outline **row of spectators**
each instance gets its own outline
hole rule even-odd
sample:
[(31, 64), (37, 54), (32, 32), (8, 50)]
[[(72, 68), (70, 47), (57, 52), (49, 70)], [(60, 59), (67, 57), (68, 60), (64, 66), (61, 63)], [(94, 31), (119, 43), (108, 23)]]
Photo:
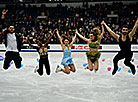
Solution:
[[(22, 38), (28, 37), (26, 38), (30, 39), (30, 42), (35, 44), (35, 41), (38, 40), (42, 41), (42, 43), (45, 43), (47, 39), (48, 39), (55, 28), (59, 28), (60, 35), (64, 35), (68, 37), (71, 41), (75, 33), (75, 29), (78, 29), (81, 34), (86, 37), (88, 37), (90, 32), (94, 27), (99, 27), (97, 28), (101, 29), (101, 21), (104, 20), (110, 26), (112, 30), (119, 34), (120, 34), (121, 30), (121, 25), (127, 24), (131, 30), (133, 27), (137, 18), (138, 12), (138, 3), (134, 4), (124, 5), (124, 4), (120, 2), (118, 3), (113, 3), (112, 5), (104, 4), (97, 4), (94, 6), (90, 5), (89, 7), (72, 7), (64, 6), (64, 8), (61, 4), (56, 7), (45, 7), (45, 5), (41, 5), (41, 7), (31, 6), (26, 7), (25, 5), (7, 5), (6, 9), (8, 9), (9, 10), (7, 16), (6, 14), (5, 24), (10, 25), (14, 25), (16, 29), (16, 33), (17, 33), (21, 34)], [(105, 33), (101, 42), (103, 44), (113, 44), (117, 43), (116, 39), (115, 39), (110, 35), (106, 29), (105, 28)], [(55, 34), (51, 41), (51, 43), (59, 43), (56, 34)], [(80, 43), (82, 44), (87, 43), (78, 37), (77, 36), (76, 43)], [(138, 34), (135, 34), (133, 39), (133, 43), (138, 43)], [(0, 43), (2, 43), (2, 32), (0, 35)]]

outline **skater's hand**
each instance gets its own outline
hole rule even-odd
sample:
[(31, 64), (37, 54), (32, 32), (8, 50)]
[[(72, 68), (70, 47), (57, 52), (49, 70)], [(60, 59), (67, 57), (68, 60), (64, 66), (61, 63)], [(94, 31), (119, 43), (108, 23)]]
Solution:
[(4, 9), (2, 12), (2, 15), (4, 15), (9, 11)]
[(75, 33), (76, 34), (78, 34), (78, 30), (76, 28)]
[(58, 30), (56, 29), (54, 29), (53, 34)]
[(55, 31), (59, 30), (57, 29), (56, 27)]
[(105, 22), (103, 21), (102, 20), (101, 25), (104, 25)]
[(29, 38), (27, 37), (25, 37), (25, 39), (28, 43), (29, 42)]
[(25, 37), (24, 37), (22, 42), (24, 43), (29, 41), (28, 40), (26, 37)]
[(137, 19), (136, 23), (138, 24), (138, 16)]
[(23, 39), (23, 40), (27, 40), (25, 36)]
[(59, 35), (59, 33), (58, 29), (54, 29), (56, 30), (56, 34), (57, 32)]
[[(36, 42), (36, 39), (34, 37), (33, 42)], [(27, 40), (26, 39), (26, 41), (27, 41)]]
[(53, 32), (57, 31), (56, 30), (55, 28)]

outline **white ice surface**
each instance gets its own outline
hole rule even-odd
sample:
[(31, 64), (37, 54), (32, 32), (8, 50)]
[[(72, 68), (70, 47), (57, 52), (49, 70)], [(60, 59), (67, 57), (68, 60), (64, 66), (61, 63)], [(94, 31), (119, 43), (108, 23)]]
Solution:
[[(131, 73), (128, 73), (128, 67), (127, 67), (123, 64), (123, 60), (119, 62), (119, 67), (121, 67), (121, 71), (116, 73), (115, 77), (111, 75), (112, 69), (111, 71), (107, 71), (107, 67), (112, 67), (113, 70), (112, 61), (112, 60), (116, 53), (102, 53), (99, 63), (99, 70), (97, 73), (91, 72), (88, 70), (84, 70), (82, 65), (87, 62), (86, 56), (84, 52), (73, 52), (72, 55), (77, 71), (76, 73), (72, 73), (69, 75), (67, 75), (61, 72), (62, 73), (55, 73), (55, 69), (58, 64), (60, 64), (62, 56), (62, 52), (50, 52), (49, 54), (49, 58), (51, 69), (52, 71), (50, 76), (47, 76), (45, 72), (44, 75), (40, 77), (38, 74), (34, 73), (34, 70), (35, 66), (39, 63), (37, 62), (38, 54), (36, 53), (31, 53), (33, 52), (28, 53), (22, 52), (21, 55), (23, 59), (23, 68), (17, 70), (13, 64), (7, 71), (3, 70), (3, 62), (0, 62), (0, 102), (138, 102), (138, 75), (137, 73), (134, 77)], [(134, 63), (136, 67), (138, 64), (138, 55), (136, 52), (133, 57), (135, 59)], [(0, 53), (0, 55), (4, 56), (4, 53)], [(102, 62), (103, 57), (105, 60), (105, 62)]]

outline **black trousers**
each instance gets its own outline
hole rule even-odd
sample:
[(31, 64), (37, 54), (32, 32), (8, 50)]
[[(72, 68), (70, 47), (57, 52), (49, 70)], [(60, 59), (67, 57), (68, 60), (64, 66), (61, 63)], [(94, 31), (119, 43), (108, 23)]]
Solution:
[(14, 61), (16, 68), (21, 68), (21, 64), (22, 58), (20, 56), (19, 52), (15, 52), (9, 51), (8, 52), (7, 51), (5, 55), (4, 66), (3, 67), (6, 71), (9, 67), (9, 65), (12, 60)]
[(40, 74), (38, 75), (43, 75), (43, 65), (45, 65), (45, 67), (47, 75), (50, 75), (51, 69), (50, 71), (50, 67), (48, 57), (44, 58), (40, 58), (39, 63), (39, 69), (36, 71)]
[(114, 69), (113, 74), (115, 74), (118, 68), (118, 61), (125, 58), (124, 63), (125, 65), (131, 68), (133, 74), (134, 71), (135, 73), (135, 66), (130, 62), (133, 55), (133, 52), (125, 53), (124, 53), (120, 51), (114, 58), (113, 60), (114, 64)]

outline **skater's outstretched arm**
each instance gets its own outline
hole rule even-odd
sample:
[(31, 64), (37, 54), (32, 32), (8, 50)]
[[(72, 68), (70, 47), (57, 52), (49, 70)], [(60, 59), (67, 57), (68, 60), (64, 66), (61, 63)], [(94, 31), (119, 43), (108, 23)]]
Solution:
[(27, 43), (32, 47), (34, 47), (33, 43), (32, 45), (31, 43), (27, 38)]
[(4, 9), (2, 12), (1, 20), (2, 28), (6, 27), (4, 24), (5, 20), (5, 16), (7, 13), (9, 11)]
[(136, 30), (138, 27), (138, 19), (137, 17), (137, 21), (136, 21), (134, 26), (132, 30), (129, 34), (130, 39), (134, 34), (135, 34)]
[(2, 12), (2, 14), (1, 19), (5, 19), (5, 16), (8, 11), (9, 10), (5, 10), (5, 8)]
[(101, 22), (102, 32), (99, 39), (99, 42), (101, 42), (102, 37), (103, 39), (103, 34), (105, 33), (104, 28), (104, 22)]
[(55, 30), (54, 30), (47, 42), (46, 42), (44, 46), (48, 46), (47, 45), (51, 40), (51, 39), (53, 36), (55, 32)]
[(84, 37), (80, 34), (79, 35), (77, 28), (75, 32), (81, 39), (83, 39), (85, 41), (89, 42), (89, 39), (88, 39)]
[(72, 46), (75, 41), (77, 35), (75, 33), (75, 35), (71, 43), (70, 42), (70, 47), (72, 47)]
[(119, 38), (120, 36), (114, 32), (108, 27), (104, 21), (101, 23), (103, 23), (112, 36), (118, 40), (119, 40)]
[[(6, 26), (4, 22), (5, 22), (5, 16), (7, 13), (9, 11), (4, 9), (2, 12), (1, 20), (2, 28), (2, 29), (6, 28)], [(9, 31), (7, 30), (5, 30), (4, 33), (3, 37), (4, 35), (3, 40), (3, 42), (6, 43), (6, 40), (4, 40), (8, 37), (5, 35), (7, 35)]]
[(60, 37), (59, 32), (57, 28), (56, 31), (56, 32), (59, 39), (62, 47), (65, 45), (63, 44), (61, 36)]

